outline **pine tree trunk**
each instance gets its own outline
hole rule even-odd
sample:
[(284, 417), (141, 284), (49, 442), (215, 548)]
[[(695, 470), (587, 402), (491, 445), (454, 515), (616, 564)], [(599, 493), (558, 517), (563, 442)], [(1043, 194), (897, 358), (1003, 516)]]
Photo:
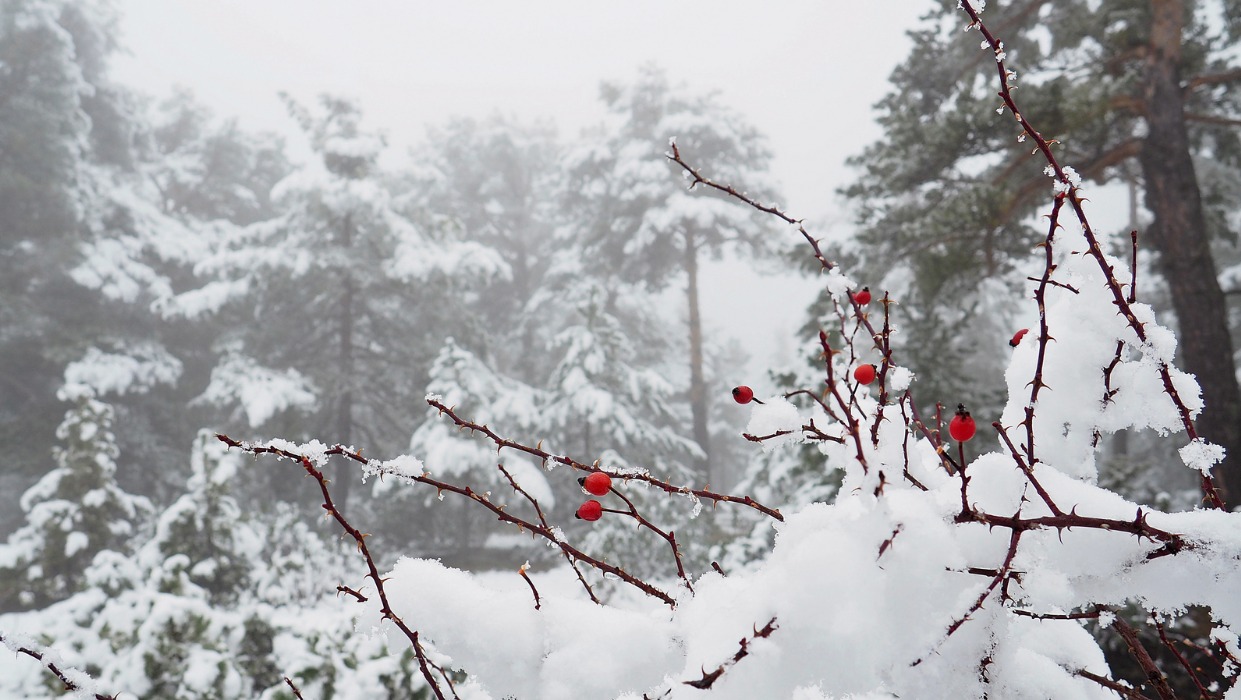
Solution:
[(697, 471), (704, 476), (708, 483), (715, 483), (711, 472), (710, 447), (710, 436), (708, 426), (708, 409), (703, 370), (703, 346), (698, 287), (698, 266), (696, 242), (692, 232), (687, 231), (685, 235), (685, 267), (688, 279), (687, 289), (689, 326), (690, 361), (690, 385), (689, 398), (691, 407), (693, 428), (693, 437), (704, 453), (704, 458), (695, 465)]
[[(353, 280), (348, 270), (344, 270), (343, 285), (339, 321), (339, 394), (335, 419), (335, 438), (344, 446), (352, 445), (353, 403), (352, 388), (353, 384), (354, 326), (353, 310), (355, 289)], [(343, 510), (348, 498), (353, 477), (351, 465), (339, 460), (334, 473), (333, 491), (336, 503)], [(351, 215), (345, 215), (342, 231), (342, 248), (349, 249), (352, 243), (352, 224)]]
[(1190, 150), (1180, 78), (1182, 32), (1187, 9), (1182, 0), (1152, 0), (1153, 13), (1144, 100), (1148, 132), (1140, 157), (1146, 188), (1145, 201), (1155, 218), (1148, 235), (1159, 253), (1159, 263), (1170, 290), (1173, 306), (1179, 322), (1181, 356), (1184, 368), (1197, 376), (1206, 406), (1196, 424), (1203, 439), (1225, 447), (1229, 457), (1215, 470), (1230, 508), (1241, 504), (1241, 392), (1237, 383), (1232, 344), (1228, 330), (1225, 298), (1220, 288), (1207, 237), (1205, 216)]

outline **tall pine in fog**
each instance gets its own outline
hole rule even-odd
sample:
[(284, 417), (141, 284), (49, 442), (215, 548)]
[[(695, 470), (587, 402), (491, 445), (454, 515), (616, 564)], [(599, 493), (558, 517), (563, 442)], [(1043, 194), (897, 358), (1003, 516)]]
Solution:
[(635, 318), (649, 314), (643, 330), (661, 327), (659, 315), (650, 313), (656, 303), (646, 294), (603, 275), (594, 280), (575, 279), (562, 294), (567, 307), (562, 309), (561, 330), (553, 337), (553, 348), (559, 360), (548, 382), (546, 403), (541, 410), (541, 418), (566, 453), (601, 459), (609, 465), (646, 467), (660, 478), (676, 483), (692, 483), (692, 464), (704, 456), (696, 443), (677, 433), (684, 416), (674, 399), (676, 389), (660, 370), (658, 347), (639, 347), (643, 339), (632, 332)]
[(428, 131), (425, 143), (414, 152), (415, 164), (407, 186), (427, 220), (424, 226), (456, 229), (463, 238), (488, 247), (505, 262), (511, 274), (491, 280), (472, 295), (470, 319), (460, 319), (453, 330), (458, 342), (478, 352), (498, 371), (505, 372), (526, 383), (541, 383), (552, 365), (546, 349), (547, 322), (531, 309), (531, 301), (546, 283), (551, 257), (564, 245), (554, 235), (564, 216), (559, 204), (564, 179), (559, 157), (563, 148), (552, 125), (544, 123), (525, 123), (495, 114), (484, 120), (457, 118)]
[(105, 7), (55, 0), (8, 0), (0, 5), (0, 157), (0, 321), (0, 393), (0, 443), (4, 443), (9, 464), (2, 477), (5, 497), (0, 513), (17, 513), (12, 500), (45, 464), (61, 409), (56, 398), (66, 354), (63, 345), (76, 339), (72, 326), (90, 319), (91, 297), (65, 274), (78, 259), (78, 232), (84, 213), (81, 201), (87, 160), (95, 157), (97, 143), (114, 143), (93, 133), (111, 131), (114, 93), (104, 84), (112, 18)]
[(718, 257), (731, 247), (750, 256), (770, 254), (773, 237), (768, 220), (709, 191), (687, 192), (677, 168), (665, 160), (669, 138), (675, 138), (682, 151), (715, 180), (744, 184), (756, 198), (770, 197), (771, 188), (765, 173), (771, 158), (761, 134), (715, 96), (688, 93), (684, 87), (671, 85), (661, 71), (646, 67), (631, 84), (604, 84), (601, 95), (609, 114), (606, 124), (566, 157), (570, 179), (567, 207), (588, 259), (624, 280), (658, 291), (684, 280), (689, 404), (692, 416), (692, 435), (704, 453), (697, 466), (709, 480), (710, 455), (709, 400), (704, 375), (704, 345), (699, 287), (700, 267), (705, 260)]
[[(444, 345), (433, 367), (428, 388), (471, 419), (507, 433), (544, 440), (549, 449), (617, 467), (642, 467), (677, 484), (693, 481), (690, 465), (702, 452), (678, 431), (690, 422), (673, 377), (680, 375), (669, 361), (677, 336), (649, 289), (596, 264), (598, 250), (582, 239), (582, 222), (564, 207), (566, 180), (562, 171), (562, 146), (546, 124), (524, 124), (497, 116), (481, 121), (459, 119), (429, 131), (427, 143), (416, 151), (416, 169), (409, 179), (429, 227), (456, 228), (465, 239), (484, 244), (502, 258), (510, 272), (469, 296), (470, 317), (454, 321), (454, 338)], [(437, 503), (433, 495), (404, 494), (406, 489), (379, 487), (389, 493), (383, 506), (401, 514), (402, 531), (422, 549), (451, 555), (480, 544), (485, 520), (453, 503)], [(470, 474), (470, 482), (490, 490), (509, 490), (492, 448), (434, 418), (416, 430), (410, 448), (434, 474)], [(527, 462), (511, 455), (503, 460), (514, 477), (537, 498), (550, 517), (566, 517), (581, 503), (581, 489), (569, 474), (558, 473), (546, 479)]]
[[(359, 108), (349, 101), (324, 96), (315, 111), (289, 101), (290, 110), (312, 147), (313, 157), (274, 187), (272, 197), (278, 216), (232, 231), (198, 267), (202, 287), (179, 297), (179, 306), (188, 314), (220, 311), (229, 331), (215, 342), (221, 356), (202, 399), (231, 407), (253, 429), (298, 407), (311, 416), (308, 422), (286, 420), (280, 432), (312, 434), (326, 441), (364, 445), (381, 452), (396, 452), (422, 412), (409, 399), (422, 395), (429, 361), (438, 342), (437, 321), (456, 315), (463, 291), (504, 270), (504, 265), (484, 248), (457, 243), (449, 231), (419, 229), (408, 213), (411, 205), (392, 193), (377, 162), (385, 144), (381, 135), (364, 129)], [(347, 467), (337, 477), (337, 496), (344, 503), (353, 476)]]
[[(191, 132), (208, 130), (205, 114), (183, 97), (172, 100), (181, 108), (177, 118), (144, 114), (142, 99), (109, 79), (109, 59), (116, 49), (117, 19), (110, 4), (41, 0), (14, 0), (0, 4), (0, 195), (0, 354), (5, 358), (0, 377), (6, 399), (0, 406), (0, 435), (13, 465), (2, 474), (4, 498), (21, 492), (46, 464), (60, 410), (55, 397), (68, 364), (79, 374), (70, 382), (87, 384), (117, 409), (117, 439), (128, 458), (119, 478), (130, 488), (165, 497), (183, 484), (183, 475), (167, 470), (193, 432), (184, 410), (191, 395), (180, 381), (183, 370), (197, 380), (209, 358), (203, 352), (214, 329), (169, 322), (154, 312), (187, 287), (192, 264), (203, 258), (216, 226), (207, 221), (250, 221), (267, 216), (265, 194), (283, 167), (277, 144), (259, 145), (234, 129), (195, 140)], [(19, 513), (17, 508), (0, 508), (0, 514)]]
[[(1139, 234), (1147, 249), (1154, 250), (1179, 323), (1184, 368), (1199, 376), (1207, 408), (1197, 425), (1205, 438), (1226, 447), (1230, 456), (1220, 468), (1231, 504), (1241, 503), (1241, 408), (1225, 297), (1215, 275), (1211, 246), (1232, 239), (1241, 163), (1241, 143), (1235, 129), (1241, 71), (1229, 50), (1241, 32), (1241, 16), (1230, 3), (1181, 0), (1105, 0), (1100, 3), (1040, 1), (987, 7), (1004, 42), (1005, 58), (1028, 111), (1025, 116), (1053, 140), (1058, 160), (1094, 182), (1134, 182), (1151, 219)], [(859, 255), (872, 285), (891, 289), (902, 303), (896, 307), (904, 355), (920, 374), (920, 400), (954, 404), (962, 397), (988, 400), (960, 369), (986, 374), (981, 383), (998, 381), (998, 370), (974, 359), (1001, 352), (1011, 328), (1004, 328), (1002, 297), (1019, 292), (1027, 272), (1016, 268), (1045, 228), (1034, 216), (1045, 203), (1051, 181), (1026, 168), (1032, 147), (1010, 115), (997, 116), (995, 56), (959, 39), (962, 21), (953, 1), (944, 0), (913, 35), (914, 51), (892, 76), (894, 91), (878, 104), (886, 137), (851, 161), (861, 175), (845, 192), (859, 210)], [(1118, 242), (1127, 255), (1127, 230)]]
[(85, 572), (95, 555), (106, 550), (127, 553), (153, 509), (145, 498), (126, 493), (116, 483), (116, 463), (119, 453), (113, 431), (114, 411), (110, 405), (96, 399), (92, 390), (85, 386), (69, 384), (60, 391), (61, 398), (72, 403), (57, 431), (59, 443), (54, 451), (55, 467), (22, 495), (21, 504), (27, 523), (0, 545), (0, 611), (41, 608), (85, 589)]

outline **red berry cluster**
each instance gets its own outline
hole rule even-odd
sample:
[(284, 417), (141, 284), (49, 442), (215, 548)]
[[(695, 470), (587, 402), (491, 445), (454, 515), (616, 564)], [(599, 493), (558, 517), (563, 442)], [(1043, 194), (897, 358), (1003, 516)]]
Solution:
[[(604, 472), (594, 472), (578, 481), (588, 493), (598, 496), (603, 496), (609, 493), (611, 489), (611, 478)], [(602, 516), (603, 510), (601, 503), (594, 499), (589, 499), (578, 508), (575, 515), (576, 518), (591, 522), (599, 520)]]

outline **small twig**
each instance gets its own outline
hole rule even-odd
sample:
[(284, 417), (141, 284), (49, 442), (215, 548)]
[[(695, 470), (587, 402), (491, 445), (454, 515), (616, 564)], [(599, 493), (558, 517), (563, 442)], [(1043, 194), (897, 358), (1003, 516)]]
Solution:
[(304, 700), (301, 691), (291, 678), (287, 676), (285, 676), (283, 681), (287, 684), (294, 694), (295, 698), (299, 700)]
[(1075, 613), (1060, 614), (1046, 613), (1037, 613), (1027, 610), (1015, 608), (1010, 610), (1013, 614), (1034, 619), (1045, 620), (1067, 620), (1098, 619), (1104, 610), (1096, 609), (1092, 611), (1086, 611)]
[[(538, 501), (515, 481), (515, 477), (501, 464), (497, 464), (498, 468), (516, 492), (523, 495), (532, 505), (536, 512), (536, 516), (543, 527), (551, 532), (551, 525), (547, 520)], [(592, 602), (601, 604), (592, 587), (578, 566), (576, 560), (565, 550), (561, 547), (561, 552), (580, 583), (584, 588)], [(537, 608), (537, 592), (536, 594), (536, 610)]]
[(540, 596), (537, 589), (527, 573), (528, 563), (523, 565), (518, 569), (518, 573), (527, 584), (533, 593), (535, 604), (535, 610), (540, 610), (541, 608)]
[[(468, 487), (437, 480), (425, 474), (416, 475), (389, 470), (380, 463), (363, 457), (360, 452), (347, 449), (339, 444), (322, 452), (324, 457), (340, 455), (362, 464), (380, 473), (433, 487), (440, 491), (450, 492), (462, 496), (487, 509), (501, 521), (512, 524), (523, 530), (528, 530), (545, 539), (567, 554), (623, 581), (660, 600), (671, 607), (675, 607), (675, 599), (664, 591), (616, 566), (594, 557), (574, 547), (557, 534), (556, 530), (508, 513), (505, 507), (493, 503), (485, 494), (481, 494)], [(314, 468), (307, 457), (285, 449), (268, 445), (259, 445), (237, 441), (225, 435), (217, 434), (217, 438), (229, 445), (254, 454), (272, 454), (295, 460)], [(321, 491), (326, 491), (326, 479), (321, 482)], [(378, 580), (378, 574), (372, 564), (373, 576)], [(354, 539), (366, 537), (359, 531)], [(338, 513), (332, 513), (339, 523), (340, 517)], [(317, 478), (323, 479), (321, 473), (316, 469)], [(365, 551), (364, 543), (359, 547)], [(582, 464), (583, 471), (588, 469)]]
[(1103, 687), (1113, 690), (1129, 700), (1150, 700), (1149, 697), (1128, 686), (1116, 682), (1099, 675), (1090, 672), (1083, 669), (1074, 671), (1075, 675), (1092, 681)]
[[(50, 654), (50, 649), (28, 642), (16, 642), (0, 634), (0, 645), (4, 645), (17, 654), (28, 656), (38, 661), (64, 685), (66, 691), (82, 693), (88, 693), (97, 700), (117, 700), (117, 696), (101, 693), (94, 689), (95, 681), (81, 671), (67, 667), (63, 668), (49, 658)], [(76, 680), (70, 679), (72, 675)]]
[[(954, 620), (949, 626), (944, 636), (935, 644), (930, 653), (936, 653), (939, 647), (944, 643), (976, 612), (981, 609), (986, 600), (991, 594), (1012, 572), (1011, 566), (1016, 554), (1021, 534), (1018, 530), (1013, 530), (1010, 535), (1010, 542), (1005, 559), (1000, 568), (996, 570), (989, 583), (977, 597), (973, 603), (962, 616)], [(929, 654), (913, 661), (910, 666), (915, 667), (921, 664)]]
[[(639, 526), (648, 529), (664, 540), (669, 545), (676, 565), (678, 577), (686, 588), (690, 591), (694, 590), (689, 577), (684, 567), (682, 554), (676, 540), (674, 532), (663, 530), (641, 514), (630, 498), (625, 495), (622, 491), (615, 488), (611, 491), (627, 505), (629, 511), (613, 511), (632, 518), (638, 522)], [(603, 509), (607, 512), (611, 509)]]
[(839, 390), (839, 382), (835, 381), (832, 357), (834, 352), (829, 343), (826, 333), (820, 329), (819, 338), (827, 374), (826, 384), (829, 392), (836, 401), (846, 419), (843, 423), (855, 446), (857, 460), (865, 473), (869, 472), (862, 441), (860, 425), (853, 412), (854, 401), (852, 397), (847, 400), (842, 396)]
[(1202, 700), (1211, 700), (1211, 697), (1192, 665), (1168, 638), (1164, 625), (1155, 617), (1154, 624), (1158, 634), (1165, 647), (1169, 649), (1177, 660), (1186, 671), (1194, 684), (1198, 690)]
[(831, 271), (836, 265), (824, 257), (819, 245), (819, 241), (813, 238), (805, 229), (802, 220), (793, 218), (776, 207), (762, 204), (729, 186), (716, 183), (706, 178), (682, 159), (677, 146), (674, 142), (671, 146), (672, 151), (665, 156), (680, 166), (692, 179), (689, 190), (700, 184), (716, 190), (745, 203), (755, 209), (773, 215), (791, 225), (795, 225), (800, 233), (813, 250), (815, 259), (819, 262), (824, 271)]
[[(1059, 282), (1055, 280), (1047, 280), (1047, 284), (1056, 287), (1061, 288), (1076, 294), (1080, 294), (1080, 290), (1073, 286), (1068, 284)], [(1044, 280), (1040, 278), (1032, 277), (1026, 277), (1027, 280), (1040, 283)]]
[(757, 443), (794, 433), (790, 430), (779, 430), (770, 434), (758, 436), (748, 433), (742, 433), (742, 437), (748, 441)]
[[(290, 451), (269, 447), (257, 447), (240, 442), (218, 433), (217, 438), (231, 447), (236, 447), (253, 454), (268, 452), (280, 455), (297, 461), (305, 472), (313, 478), (319, 486), (324, 508), (328, 513), (355, 542), (366, 563), (369, 577), (375, 585), (380, 604), (380, 613), (382, 618), (390, 620), (409, 640), (423, 676), (438, 700), (445, 700), (444, 694), (432, 671), (439, 666), (428, 658), (422, 645), (419, 633), (407, 625), (403, 619), (395, 613), (388, 598), (384, 582), (385, 578), (381, 576), (376, 563), (366, 543), (367, 534), (363, 533), (351, 524), (336, 506), (329, 490), (327, 480), (323, 473), (308, 456), (296, 454)], [(338, 445), (335, 449), (343, 453), (345, 449)], [(366, 460), (359, 453), (358, 459)]]
[(1032, 469), (1018, 453), (1016, 448), (1010, 439), (1005, 429), (1000, 422), (996, 421), (991, 424), (997, 431), (1008, 448), (1012, 457), (1053, 515), (1062, 515), (1062, 512), (1035, 476)]

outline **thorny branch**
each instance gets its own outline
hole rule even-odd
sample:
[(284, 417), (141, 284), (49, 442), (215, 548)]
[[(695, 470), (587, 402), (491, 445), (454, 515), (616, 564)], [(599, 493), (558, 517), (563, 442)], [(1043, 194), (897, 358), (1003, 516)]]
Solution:
[[(66, 691), (80, 693), (88, 693), (96, 700), (117, 700), (117, 696), (104, 694), (84, 687), (89, 681), (82, 672), (75, 669), (63, 668), (49, 657), (52, 655), (47, 648), (40, 648), (33, 644), (24, 642), (18, 643), (8, 639), (0, 633), (0, 645), (9, 646), (15, 653), (28, 656), (38, 661), (64, 685)], [(71, 675), (80, 679), (76, 682), (70, 678)]]
[[(1125, 533), (1159, 544), (1144, 559), (1173, 555), (1193, 546), (1179, 535), (1150, 525), (1140, 507), (1132, 520), (1092, 517), (1064, 511), (1036, 476), (1035, 408), (1044, 387), (1043, 369), (1051, 337), (1046, 314), (1047, 289), (1056, 288), (1076, 293), (1080, 290), (1056, 279), (1053, 245), (1065, 203), (1080, 222), (1092, 256), (1102, 271), (1115, 305), (1141, 345), (1147, 343), (1146, 329), (1135, 314), (1137, 241), (1133, 232), (1133, 271), (1127, 296), (1106, 259), (1083, 210), (1079, 190), (1051, 151), (1051, 144), (1028, 123), (1014, 102), (1001, 43), (989, 32), (968, 0), (959, 3), (994, 51), (1001, 84), (1000, 98), (1047, 161), (1063, 189), (1053, 198), (1043, 250), (1046, 262), (1033, 294), (1039, 310), (1038, 353), (1023, 422), (1014, 427), (992, 422), (1011, 457), (1051, 514), (1037, 517), (994, 515), (970, 504), (967, 467), (962, 446), (955, 461), (939, 436), (942, 418), (934, 431), (924, 423), (908, 388), (890, 397), (886, 380), (893, 363), (888, 308), (892, 301), (886, 292), (883, 297), (883, 325), (878, 331), (851, 290), (834, 301), (850, 364), (854, 363), (863, 332), (880, 355), (878, 406), (874, 417), (859, 417), (858, 387), (835, 375), (833, 356), (845, 350), (831, 348), (825, 331), (819, 337), (827, 378), (823, 394), (802, 389), (787, 395), (807, 394), (843, 429), (843, 436), (826, 433), (811, 420), (800, 428), (805, 438), (852, 444), (864, 474), (869, 472), (863, 434), (868, 426), (872, 446), (879, 446), (879, 429), (886, 406), (898, 404), (907, 427), (902, 453), (905, 459), (905, 478), (918, 488), (928, 489), (909, 473), (909, 436), (919, 432), (933, 446), (947, 473), (959, 481), (962, 505), (955, 522), (1009, 529), (1009, 543), (1003, 560), (997, 568), (970, 567), (967, 573), (989, 577), (989, 581), (962, 615), (948, 624), (941, 643), (972, 619), (995, 594), (1006, 605), (1014, 602), (1008, 591), (1010, 581), (1020, 582), (1021, 573), (1012, 569), (1025, 533), (1038, 530), (1083, 528)], [(539, 504), (501, 464), (499, 468), (512, 487), (535, 507), (535, 520), (515, 516), (472, 488), (440, 481), (427, 474), (398, 473), (339, 445), (326, 451), (325, 456), (340, 455), (379, 471), (467, 498), (491, 511), (498, 519), (543, 538), (558, 547), (593, 601), (599, 602), (578, 565), (583, 564), (616, 577), (673, 607), (671, 594), (571, 546), (547, 520)], [(646, 473), (601, 469), (552, 452), (500, 436), (489, 427), (464, 419), (434, 396), (426, 402), (461, 428), (479, 434), (495, 444), (498, 452), (507, 448), (585, 472), (601, 471), (616, 479), (640, 481), (669, 493), (746, 506), (782, 522), (782, 513), (749, 498), (670, 484)], [(322, 472), (308, 456), (276, 447), (242, 443), (221, 435), (220, 440), (256, 455), (270, 453), (295, 460), (319, 482), (326, 509), (355, 541), (366, 559), (385, 617), (392, 620), (410, 639), (424, 675), (438, 698), (444, 697), (430, 669), (434, 668), (448, 681), (446, 671), (426, 658), (416, 633), (392, 612), (363, 533), (352, 527), (334, 507)], [(714, 182), (686, 162), (675, 142), (666, 157), (684, 170), (691, 190), (702, 184), (796, 227), (825, 273), (836, 268), (801, 222), (773, 205), (762, 204), (730, 186)], [(1126, 621), (1117, 617), (1114, 625), (1162, 698), (1172, 697), (1167, 682)], [(752, 641), (770, 636), (777, 628), (775, 618), (739, 643), (738, 652), (717, 667), (684, 684), (707, 690), (731, 667), (749, 654)], [(624, 493), (615, 491), (628, 509), (609, 511), (630, 517), (669, 543), (680, 582), (693, 591), (674, 533), (660, 528), (643, 516)], [(1191, 439), (1198, 437), (1189, 412), (1173, 384), (1168, 363), (1160, 361), (1159, 371), (1166, 394), (1171, 398)], [(1046, 620), (1077, 620), (1097, 618), (1101, 609), (1072, 613), (1039, 613), (1010, 607), (1011, 614)], [(1079, 669), (1075, 674), (1127, 697), (1145, 697), (1111, 680)], [(1121, 359), (1125, 341), (1120, 341), (1113, 362), (1104, 371), (1107, 402), (1113, 396), (1109, 375)], [(1202, 485), (1210, 503), (1223, 507), (1210, 475), (1204, 475)], [(518, 571), (533, 593), (536, 610), (541, 606), (539, 593), (523, 566)], [(1025, 427), (1025, 444), (1018, 447), (1010, 438), (1008, 428)], [(744, 435), (757, 443), (793, 432), (781, 429), (769, 435)], [(878, 557), (882, 558), (900, 532), (899, 526), (879, 547)], [(1204, 688), (1183, 656), (1172, 648), (1200, 689)], [(342, 586), (338, 590), (365, 601), (360, 592)], [(885, 477), (880, 471), (875, 496), (881, 495)], [(1156, 623), (1162, 640), (1172, 649), (1161, 625)]]
[(779, 510), (767, 507), (750, 497), (721, 494), (709, 490), (675, 486), (644, 472), (621, 472), (584, 464), (564, 455), (557, 455), (542, 449), (539, 445), (533, 447), (501, 437), (487, 426), (469, 421), (460, 417), (453, 408), (445, 405), (438, 398), (428, 397), (427, 403), (449, 418), (459, 427), (485, 436), (497, 446), (497, 451), (508, 448), (534, 456), (545, 462), (551, 461), (584, 472), (602, 471), (614, 479), (641, 481), (671, 494), (684, 494), (711, 501), (733, 503), (747, 506), (779, 521), (784, 519)]
[(1175, 700), (1175, 695), (1169, 686), (1166, 679), (1139, 639), (1136, 631), (1121, 616), (1117, 616), (1111, 625), (1121, 636), (1162, 700)]
[[(438, 700), (445, 700), (445, 695), (431, 669), (443, 670), (427, 657), (418, 632), (410, 627), (392, 609), (386, 591), (385, 582), (366, 543), (367, 534), (360, 531), (347, 520), (336, 506), (329, 491), (327, 479), (309, 456), (274, 447), (259, 446), (235, 440), (223, 434), (216, 434), (217, 439), (229, 446), (257, 455), (267, 453), (275, 454), (298, 462), (304, 471), (317, 481), (323, 501), (322, 506), (327, 512), (355, 542), (365, 561), (368, 571), (367, 576), (374, 583), (380, 603), (380, 612), (382, 617), (391, 621), (409, 640), (418, 662), (421, 673)], [(358, 454), (358, 460), (367, 461)], [(346, 451), (337, 446), (341, 454)]]
[(686, 685), (704, 690), (710, 689), (717, 680), (725, 673), (727, 669), (734, 665), (750, 653), (749, 646), (755, 640), (769, 637), (778, 627), (775, 616), (761, 629), (756, 629), (751, 637), (740, 640), (738, 651), (714, 670), (707, 672), (704, 668), (701, 678), (682, 682)]
[[(322, 453), (327, 457), (339, 455), (360, 463), (380, 473), (433, 487), (442, 492), (450, 492), (464, 497), (491, 511), (500, 521), (515, 525), (523, 531), (527, 530), (553, 544), (575, 560), (583, 562), (603, 572), (614, 576), (672, 607), (676, 607), (674, 598), (666, 592), (618, 567), (585, 553), (564, 540), (557, 530), (509, 513), (504, 506), (492, 502), (486, 493), (480, 493), (467, 486), (461, 486), (435, 479), (424, 473), (420, 475), (396, 472), (373, 460), (364, 457), (358, 452), (336, 445)], [(216, 437), (225, 443), (256, 455), (263, 454), (273, 454), (303, 463), (303, 469), (310, 461), (308, 457), (285, 449), (272, 446), (240, 442), (222, 434)], [(327, 491), (325, 482), (320, 489)]]
[(293, 680), (286, 675), (283, 680), (286, 684), (290, 688), (294, 695), (297, 700), (304, 700), (301, 692), (299, 687), (295, 684)]

